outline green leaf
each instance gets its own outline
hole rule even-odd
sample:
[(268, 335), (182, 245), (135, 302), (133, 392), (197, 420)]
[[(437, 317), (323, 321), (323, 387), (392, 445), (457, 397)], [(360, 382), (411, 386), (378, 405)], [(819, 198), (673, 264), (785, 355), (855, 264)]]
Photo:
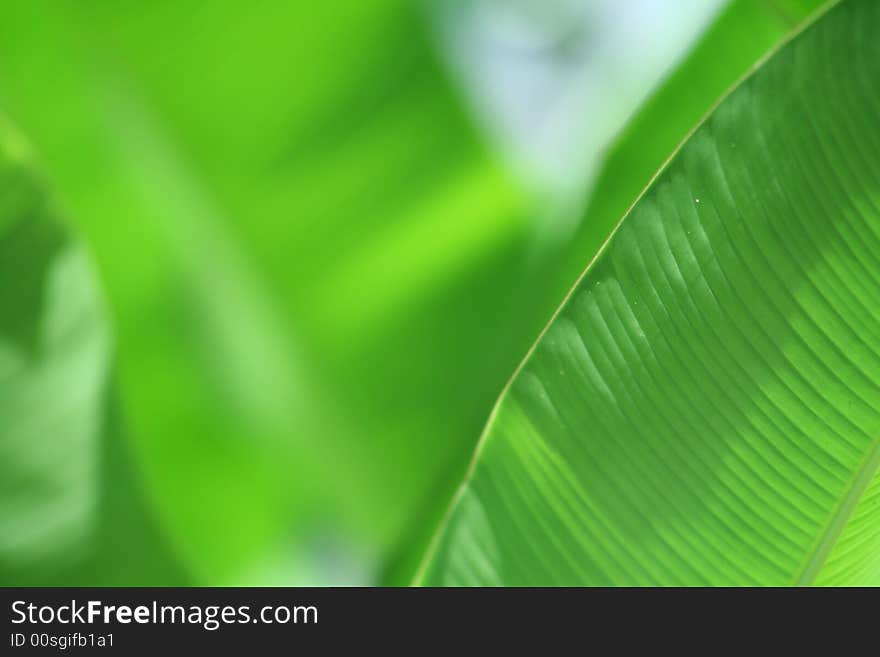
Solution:
[[(751, 0), (735, 0), (728, 4), (688, 54), (630, 120), (603, 162), (601, 170), (575, 231), (555, 244), (550, 240), (534, 278), (538, 281), (532, 309), (521, 307), (522, 323), (533, 317), (548, 318), (583, 268), (583, 254), (595, 252), (638, 193), (669, 154), (718, 97), (813, 10), (821, 4), (821, 0), (805, 0), (782, 11), (776, 4)], [(414, 533), (406, 540), (392, 572), (385, 581), (394, 584), (409, 583), (430, 542), (433, 531), (442, 518), (444, 508), (434, 503), (412, 522)], [(454, 488), (436, 490), (434, 498), (449, 499)], [(459, 482), (466, 469), (463, 463), (455, 473)], [(552, 231), (554, 222), (547, 222), (540, 229)]]
[[(0, 101), (33, 142), (95, 258), (107, 293), (118, 343), (120, 392), (131, 440), (164, 532), (183, 552), (188, 570), (202, 583), (365, 583), (404, 535), (414, 514), (428, 504), (443, 512), (498, 389), (544, 321), (526, 302), (532, 286), (525, 263), (529, 204), (480, 140), (436, 58), (418, 6), (405, 0), (313, 3), (227, 1), (154, 3), (37, 1), (0, 6)], [(512, 327), (500, 338), (492, 328), (500, 322)]]
[(26, 147), (5, 124), (0, 124), (0, 292), (4, 301), (0, 317), (0, 585), (29, 585), (71, 583), (181, 583), (172, 556), (156, 535), (126, 457), (126, 450), (110, 393), (111, 345), (104, 309), (88, 259), (80, 243), (72, 238), (60, 221), (42, 180), (34, 173)]
[(499, 400), (482, 438), (470, 472), (424, 564), (419, 581), (434, 584), (689, 585), (880, 584), (880, 334), (876, 329), (880, 311), (880, 51), (874, 35), (880, 27), (880, 5), (870, 0), (851, 0), (839, 3), (797, 35), (723, 99), (664, 166), (594, 258)]

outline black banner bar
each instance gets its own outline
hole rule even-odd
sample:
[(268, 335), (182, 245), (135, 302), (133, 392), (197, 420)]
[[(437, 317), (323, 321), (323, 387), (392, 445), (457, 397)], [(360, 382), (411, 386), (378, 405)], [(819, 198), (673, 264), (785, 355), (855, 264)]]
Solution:
[[(876, 623), (879, 591), (776, 589), (410, 589), (340, 588), (1, 588), (4, 625), (0, 654), (50, 653), (105, 654), (205, 654), (206, 649), (238, 654), (256, 650), (256, 654), (290, 654), (304, 648), (325, 651), (352, 646), (409, 648), (416, 653), (429, 648), (462, 646), (474, 641), (510, 644), (538, 640), (542, 645), (580, 643), (586, 652), (607, 653), (594, 647), (611, 640), (617, 651), (645, 640), (667, 644), (712, 632), (715, 640), (730, 645), (746, 633), (783, 631), (790, 611), (800, 633), (814, 621), (829, 629), (836, 613), (846, 609), (846, 625), (858, 624), (860, 607), (870, 628)], [(863, 593), (867, 593), (868, 605), (850, 604)]]

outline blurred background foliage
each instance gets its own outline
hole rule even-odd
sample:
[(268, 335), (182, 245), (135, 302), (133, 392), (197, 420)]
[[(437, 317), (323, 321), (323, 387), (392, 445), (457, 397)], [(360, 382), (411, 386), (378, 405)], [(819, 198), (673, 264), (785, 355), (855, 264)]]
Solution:
[(659, 165), (721, 93), (819, 3), (808, 0), (689, 0), (675, 4), (648, 0), (473, 0), (329, 2), (161, 0), (33, 0), (0, 6), (0, 111), (13, 125), (0, 128), (0, 287), (5, 293), (0, 329), (0, 575), (2, 583), (239, 584), (405, 584), (463, 472), (495, 397), (570, 285)]

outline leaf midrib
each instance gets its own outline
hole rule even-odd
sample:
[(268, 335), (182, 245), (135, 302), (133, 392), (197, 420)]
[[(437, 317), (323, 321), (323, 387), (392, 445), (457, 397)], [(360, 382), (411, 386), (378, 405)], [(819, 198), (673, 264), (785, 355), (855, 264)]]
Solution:
[(843, 532), (868, 487), (880, 470), (880, 434), (875, 439), (864, 460), (854, 475), (848, 487), (829, 517), (815, 543), (807, 555), (793, 583), (798, 586), (808, 586), (814, 583)]

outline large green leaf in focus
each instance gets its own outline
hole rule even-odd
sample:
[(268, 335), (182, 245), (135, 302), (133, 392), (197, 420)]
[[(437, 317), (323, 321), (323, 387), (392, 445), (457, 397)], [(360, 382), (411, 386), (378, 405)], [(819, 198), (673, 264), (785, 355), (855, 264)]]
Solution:
[(127, 450), (111, 391), (111, 344), (103, 306), (85, 250), (65, 229), (42, 180), (34, 172), (27, 149), (14, 132), (0, 122), (0, 296), (4, 300), (0, 312), (0, 585), (151, 583), (180, 584), (182, 580), (168, 551), (158, 538), (139, 495), (138, 479), (128, 465)]
[(595, 257), (500, 399), (483, 437), (470, 472), (424, 564), (419, 581), (434, 584), (717, 584), (880, 584), (880, 258), (880, 46), (874, 37), (880, 27), (880, 5), (870, 0), (848, 0), (837, 5), (775, 53), (761, 68), (732, 91), (668, 162)]
[[(526, 313), (544, 318), (549, 316), (583, 268), (583, 254), (595, 252), (638, 193), (688, 131), (708, 110), (720, 95), (820, 4), (822, 0), (807, 0), (781, 5), (751, 0), (734, 0), (727, 5), (687, 55), (629, 121), (626, 127), (606, 156), (598, 178), (587, 196), (586, 206), (579, 211), (580, 219), (573, 233), (557, 235), (546, 247), (537, 277), (540, 281), (534, 309)], [(423, 529), (422, 535), (410, 539), (397, 567), (398, 578), (389, 577), (389, 583), (409, 582), (426, 549), (440, 516), (435, 519), (418, 518), (413, 524)]]

